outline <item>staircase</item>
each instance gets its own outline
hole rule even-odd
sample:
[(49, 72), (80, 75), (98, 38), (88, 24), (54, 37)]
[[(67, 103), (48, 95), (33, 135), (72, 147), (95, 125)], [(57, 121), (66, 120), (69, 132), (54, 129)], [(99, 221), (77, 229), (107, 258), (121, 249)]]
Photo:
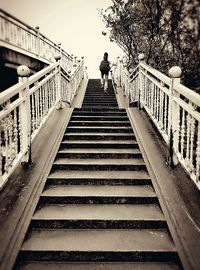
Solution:
[(25, 270), (65, 270), (128, 270), (132, 269), (141, 270), (161, 270), (182, 269), (176, 249), (170, 235), (165, 218), (161, 209), (150, 178), (125, 110), (118, 108), (117, 101), (110, 80), (109, 83), (108, 94), (104, 94), (98, 80), (90, 80), (86, 92), (83, 104), (81, 109), (75, 108), (49, 175), (34, 214), (31, 220), (30, 225), (16, 262), (15, 269)]

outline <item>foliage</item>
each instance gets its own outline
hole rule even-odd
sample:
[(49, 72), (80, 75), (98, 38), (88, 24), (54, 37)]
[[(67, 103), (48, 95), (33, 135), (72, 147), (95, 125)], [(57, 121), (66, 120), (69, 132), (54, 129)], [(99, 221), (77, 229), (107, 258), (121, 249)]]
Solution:
[(110, 31), (110, 39), (115, 42), (121, 47), (128, 57), (129, 61), (129, 66), (138, 64), (137, 58), (139, 53), (144, 53), (146, 56), (146, 62), (163, 72), (167, 74), (169, 69), (175, 65), (179, 65), (183, 71), (183, 79), (185, 84), (190, 87), (200, 87), (200, 12), (200, 2), (197, 0), (129, 0), (125, 1), (121, 0), (112, 0), (112, 5), (107, 10), (101, 11), (101, 15), (107, 27)]

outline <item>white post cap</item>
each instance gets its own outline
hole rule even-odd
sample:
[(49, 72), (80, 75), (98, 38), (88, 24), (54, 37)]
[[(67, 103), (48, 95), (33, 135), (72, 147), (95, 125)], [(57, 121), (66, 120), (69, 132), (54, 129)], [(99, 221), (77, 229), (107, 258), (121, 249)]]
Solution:
[(21, 77), (29, 77), (30, 73), (30, 68), (29, 70), (28, 66), (24, 65), (20, 65), (17, 69), (17, 74)]
[(172, 78), (180, 78), (182, 73), (182, 71), (180, 67), (179, 66), (176, 66), (172, 67), (169, 71), (169, 76)]
[(57, 61), (61, 59), (61, 57), (60, 53), (56, 53), (54, 56), (55, 60)]
[(139, 61), (143, 61), (145, 59), (145, 55), (142, 53), (138, 55), (138, 57)]

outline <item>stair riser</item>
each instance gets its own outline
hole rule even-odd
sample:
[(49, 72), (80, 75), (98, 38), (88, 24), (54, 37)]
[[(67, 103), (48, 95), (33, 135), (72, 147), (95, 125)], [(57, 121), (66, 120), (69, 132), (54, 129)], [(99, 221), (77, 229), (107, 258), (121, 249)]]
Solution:
[(120, 127), (124, 126), (128, 127), (132, 126), (130, 124), (130, 122), (111, 122), (113, 123), (109, 122), (100, 122), (96, 121), (92, 122), (93, 121), (89, 122), (84, 122), (74, 121), (70, 121), (68, 126), (70, 127), (77, 126), (97, 126), (95, 127), (103, 126), (103, 127), (107, 126), (111, 128), (114, 126), (115, 127)]
[[(101, 106), (99, 105), (104, 106), (117, 106), (117, 103), (115, 102), (110, 102), (112, 101), (108, 102), (110, 101), (98, 101), (100, 102), (96, 102), (92, 103), (93, 106)], [(91, 102), (84, 101), (82, 105), (86, 106), (91, 105), (91, 103)]]
[(23, 262), (24, 260), (29, 261), (47, 261), (45, 260), (52, 261), (78, 261), (76, 262), (83, 261), (92, 261), (99, 262), (108, 261), (113, 262), (128, 261), (149, 262), (149, 261), (156, 262), (154, 261), (161, 262), (169, 261), (178, 262), (179, 260), (175, 252), (161, 252), (147, 251), (145, 252), (131, 251), (118, 252), (106, 251), (99, 252), (87, 251), (34, 251), (20, 251), (18, 259)]
[(101, 110), (106, 111), (110, 111), (108, 110), (112, 111), (116, 111), (118, 109), (118, 105), (112, 106), (98, 105), (100, 104), (96, 105), (91, 105), (93, 106), (89, 105), (84, 105), (83, 103), (82, 109), (84, 110), (99, 111)]
[(85, 159), (89, 158), (98, 159), (103, 159), (114, 158), (119, 159), (136, 158), (142, 158), (142, 154), (140, 153), (129, 154), (125, 154), (107, 153), (103, 154), (99, 153), (58, 153), (56, 157), (59, 158), (78, 158)]
[(85, 116), (72, 116), (70, 120), (73, 121), (129, 121), (128, 118), (129, 117), (123, 116), (117, 117), (113, 116), (110, 117), (106, 116), (108, 117), (102, 116), (91, 116), (93, 117)]
[(141, 164), (142, 165), (120, 165), (122, 164), (117, 165), (113, 164), (114, 165), (105, 165), (107, 164), (102, 165), (96, 164), (92, 165), (88, 164), (53, 164), (52, 169), (53, 170), (74, 170), (81, 171), (79, 170), (90, 171), (137, 171), (146, 170), (146, 166)]
[(158, 228), (163, 229), (167, 228), (166, 221), (160, 220), (154, 221), (156, 220), (134, 220), (136, 221), (130, 220), (73, 220), (55, 220), (57, 219), (49, 220), (41, 220), (33, 219), (31, 222), (30, 226), (30, 230), (33, 229), (160, 229)]
[(121, 136), (121, 135), (118, 136), (114, 135), (116, 136), (108, 135), (80, 135), (76, 134), (78, 135), (64, 135), (64, 140), (105, 140), (103, 141), (108, 140), (132, 140), (130, 139), (134, 140), (136, 138), (132, 135), (125, 135)]
[(138, 148), (138, 144), (137, 143), (127, 144), (119, 143), (121, 144), (116, 144), (112, 143), (112, 144), (107, 143), (103, 143), (99, 144), (98, 143), (94, 144), (87, 143), (66, 143), (62, 142), (61, 145), (60, 149), (66, 148), (70, 149), (79, 148), (85, 148), (94, 149), (98, 148), (109, 149), (131, 149), (135, 148), (134, 149)]
[(111, 116), (120, 117), (124, 117), (128, 115), (124, 112), (98, 112), (82, 111), (77, 111), (79, 112), (74, 111), (73, 112), (72, 116), (91, 116), (89, 117), (94, 116), (108, 116), (113, 117)]
[(105, 109), (101, 108), (97, 108), (94, 106), (95, 107), (81, 108), (74, 108), (73, 112), (86, 112), (101, 113), (126, 113), (126, 110), (125, 109), (113, 108)]
[(133, 185), (151, 185), (151, 180), (149, 179), (106, 179), (84, 178), (66, 179), (68, 178), (48, 178), (46, 184), (47, 186), (52, 185), (107, 185), (111, 186), (128, 185), (132, 186)]
[(84, 103), (96, 104), (101, 103), (116, 103), (117, 105), (117, 100), (114, 98), (96, 97), (98, 98), (88, 98), (84, 99)]
[(132, 131), (131, 127), (121, 128), (120, 127), (118, 128), (112, 129), (108, 127), (107, 128), (103, 128), (87, 127), (87, 130), (86, 128), (82, 128), (81, 126), (77, 127), (68, 127), (66, 130), (66, 132), (78, 132), (76, 133), (81, 132), (81, 133), (84, 132), (88, 132), (86, 133), (91, 132), (100, 133), (100, 134), (104, 132), (111, 133), (111, 134), (114, 133), (130, 133)]
[(146, 197), (128, 197), (120, 196), (122, 197), (117, 196), (113, 197), (108, 197), (100, 196), (102, 197), (90, 196), (81, 196), (83, 197), (77, 196), (72, 196), (68, 197), (66, 196), (60, 197), (62, 196), (57, 197), (49, 196), (41, 196), (39, 201), (40, 205), (51, 204), (155, 204), (159, 205), (159, 203), (157, 197)]
[[(116, 110), (117, 107), (118, 109), (118, 105), (110, 104), (106, 104), (102, 103), (104, 104), (99, 104), (93, 105), (94, 108), (99, 109), (103, 108), (106, 109), (111, 109)], [(84, 108), (88, 108), (88, 107), (92, 109), (92, 106), (91, 105), (87, 103), (83, 103), (82, 106), (84, 110)]]

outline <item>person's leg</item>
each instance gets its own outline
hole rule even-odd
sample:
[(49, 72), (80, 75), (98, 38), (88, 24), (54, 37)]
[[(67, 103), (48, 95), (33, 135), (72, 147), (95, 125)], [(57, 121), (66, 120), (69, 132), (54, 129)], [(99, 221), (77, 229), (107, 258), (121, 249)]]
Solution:
[(101, 73), (101, 88), (105, 87), (104, 86), (104, 75), (102, 71)]
[(107, 92), (108, 86), (108, 74), (105, 74), (105, 79), (104, 88), (104, 92)]

